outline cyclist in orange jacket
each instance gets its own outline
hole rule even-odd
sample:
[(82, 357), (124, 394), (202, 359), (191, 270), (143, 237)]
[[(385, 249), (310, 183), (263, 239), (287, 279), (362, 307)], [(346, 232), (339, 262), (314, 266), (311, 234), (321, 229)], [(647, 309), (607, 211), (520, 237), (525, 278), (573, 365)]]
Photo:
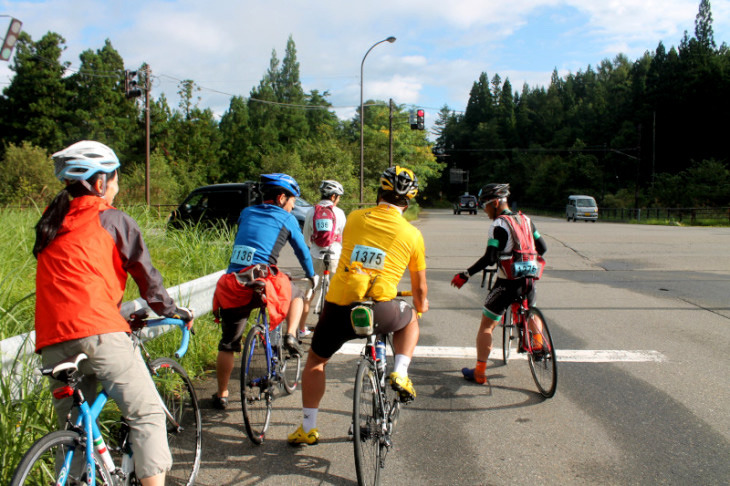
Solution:
[[(46, 210), (36, 226), (36, 238), (33, 253), (37, 260), (35, 329), (36, 333), (36, 352), (41, 354), (43, 365), (48, 366), (83, 351), (89, 358), (80, 364), (80, 369), (86, 376), (81, 388), (88, 401), (94, 401), (98, 381), (118, 405), (130, 426), (130, 438), (136, 473), (143, 486), (163, 485), (172, 461), (167, 442), (166, 419), (153, 382), (139, 351), (135, 349), (128, 335), (131, 331), (129, 323), (119, 314), (128, 274), (135, 280), (142, 296), (157, 315), (183, 319), (192, 327), (193, 315), (190, 310), (176, 306), (163, 285), (162, 277), (152, 264), (138, 225), (130, 216), (111, 206), (119, 189), (118, 178), (119, 159), (109, 147), (95, 141), (81, 141), (53, 154), (56, 176), (66, 184)], [(64, 426), (66, 417), (72, 405), (70, 398), (54, 401), (60, 427)], [(60, 382), (51, 379), (52, 389), (61, 386)]]

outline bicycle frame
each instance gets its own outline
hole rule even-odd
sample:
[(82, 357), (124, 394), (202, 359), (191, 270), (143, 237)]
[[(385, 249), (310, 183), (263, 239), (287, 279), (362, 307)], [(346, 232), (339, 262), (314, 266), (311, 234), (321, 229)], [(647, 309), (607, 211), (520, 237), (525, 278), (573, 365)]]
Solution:
[[(109, 398), (103, 387), (90, 407), (81, 391), (77, 387), (81, 379), (72, 384), (67, 384), (54, 390), (53, 394), (56, 399), (73, 397), (75, 407), (79, 409), (79, 414), (75, 423), (71, 425), (71, 429), (80, 433), (85, 439), (87, 484), (94, 484), (96, 472), (94, 461), (94, 449), (95, 447), (106, 469), (111, 473), (115, 473), (117, 469), (99, 428), (97, 421)], [(183, 337), (181, 345), (175, 354), (179, 358), (185, 354), (189, 345), (190, 332), (180, 319), (162, 318), (145, 321), (147, 327), (166, 325), (176, 325), (183, 330)], [(56, 485), (65, 485), (71, 470), (71, 466), (75, 450), (72, 449), (66, 453), (62, 467)], [(130, 452), (124, 452), (121, 467), (122, 477), (124, 481), (133, 470), (133, 463)], [(180, 426), (168, 409), (161, 397), (158, 397), (166, 416), (178, 427)], [(135, 345), (139, 345), (144, 349), (138, 334), (132, 333), (135, 338)], [(93, 440), (88, 440), (89, 436)]]

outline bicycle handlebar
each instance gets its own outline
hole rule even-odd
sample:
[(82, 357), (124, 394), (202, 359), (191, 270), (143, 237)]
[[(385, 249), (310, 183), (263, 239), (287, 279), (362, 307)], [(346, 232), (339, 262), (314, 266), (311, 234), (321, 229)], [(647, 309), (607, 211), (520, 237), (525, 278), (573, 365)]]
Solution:
[(180, 346), (174, 355), (176, 359), (182, 358), (186, 353), (188, 349), (191, 333), (184, 320), (171, 318), (163, 318), (149, 319), (144, 321), (147, 327), (155, 327), (165, 325), (173, 325), (179, 327), (182, 332), (182, 338)]

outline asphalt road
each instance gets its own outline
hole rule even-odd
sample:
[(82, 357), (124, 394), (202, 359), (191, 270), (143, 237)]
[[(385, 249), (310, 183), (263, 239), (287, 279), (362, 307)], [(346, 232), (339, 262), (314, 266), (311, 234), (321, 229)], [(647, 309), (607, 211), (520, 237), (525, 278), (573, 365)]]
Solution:
[[(547, 267), (538, 287), (538, 304), (549, 322), (557, 350), (559, 381), (555, 397), (544, 401), (537, 392), (526, 361), (517, 358), (504, 367), (498, 350), (488, 364), (489, 386), (477, 386), (461, 379), (460, 368), (473, 365), (473, 346), (485, 291), (474, 276), (460, 291), (448, 286), (452, 275), (473, 263), (484, 251), (489, 221), (485, 215), (453, 215), (451, 211), (425, 211), (415, 224), (422, 230), (427, 245), (430, 311), (422, 318), (420, 343), (410, 369), (419, 397), (402, 411), (395, 442), (382, 475), (382, 484), (475, 485), (500, 484), (730, 484), (730, 358), (730, 263), (729, 228), (692, 228), (575, 222), (546, 218), (534, 218), (548, 244)], [(286, 445), (286, 435), (300, 423), (300, 392), (275, 400), (271, 426), (263, 446), (253, 446), (245, 436), (236, 379), (232, 384), (232, 400), (226, 412), (210, 409), (210, 396), (216, 388), (212, 379), (198, 385), (204, 419), (203, 460), (198, 485), (356, 484), (352, 444), (347, 438), (357, 357), (352, 354), (337, 354), (328, 367), (328, 388), (319, 413), (320, 445), (296, 448)], [(282, 256), (282, 267), (297, 268), (291, 252)]]

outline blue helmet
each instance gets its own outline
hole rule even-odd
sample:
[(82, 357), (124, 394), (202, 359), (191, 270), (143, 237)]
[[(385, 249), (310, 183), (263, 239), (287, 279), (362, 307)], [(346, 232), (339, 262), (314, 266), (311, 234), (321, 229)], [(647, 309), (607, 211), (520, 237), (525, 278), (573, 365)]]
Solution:
[(273, 173), (271, 174), (261, 174), (261, 180), (262, 190), (269, 189), (275, 187), (279, 187), (284, 189), (288, 192), (297, 197), (301, 194), (299, 186), (295, 179), (286, 174), (280, 173)]
[(94, 174), (98, 172), (110, 173), (116, 170), (120, 165), (119, 160), (113, 150), (103, 144), (93, 141), (80, 141), (52, 155), (54, 163), (54, 170), (56, 177), (60, 180), (86, 180)]

